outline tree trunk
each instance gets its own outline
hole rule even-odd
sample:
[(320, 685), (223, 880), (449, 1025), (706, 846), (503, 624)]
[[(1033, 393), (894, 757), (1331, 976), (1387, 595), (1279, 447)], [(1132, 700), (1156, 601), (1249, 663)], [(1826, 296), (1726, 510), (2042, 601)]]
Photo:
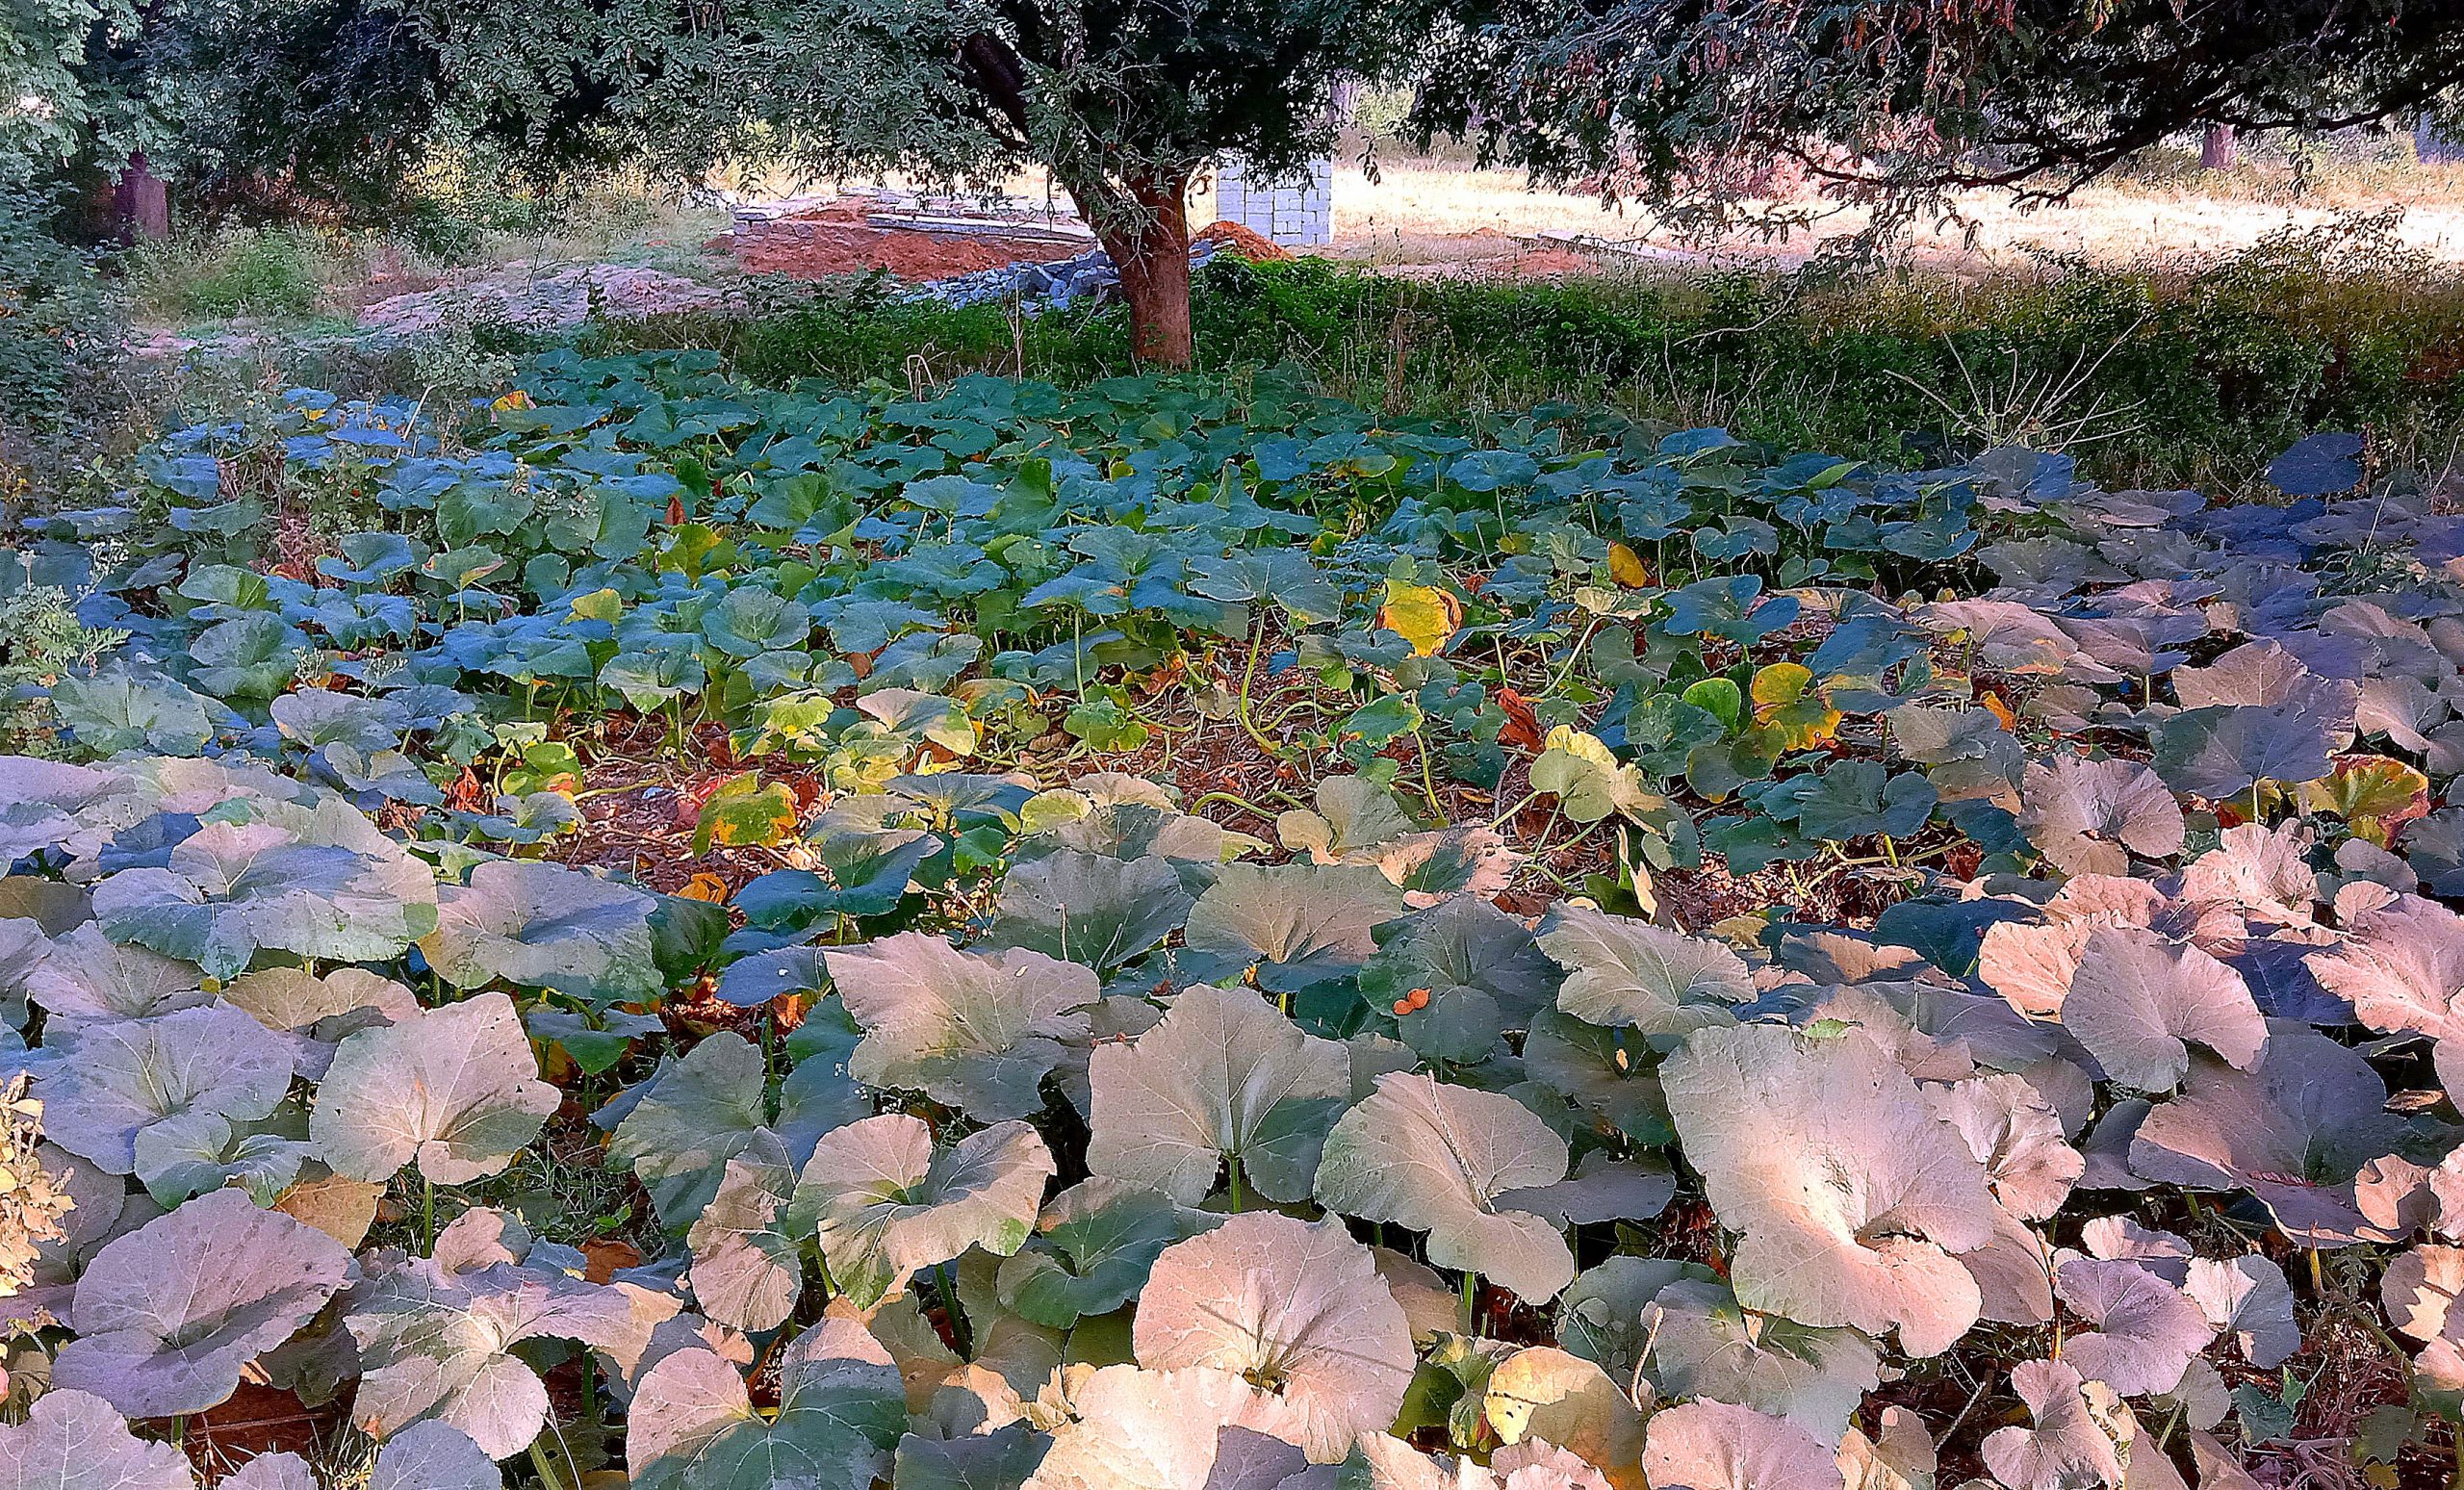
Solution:
[(2228, 170), (2234, 166), (2237, 156), (2237, 143), (2234, 126), (2227, 124), (2212, 124), (2206, 128), (2202, 145), (2201, 167), (2208, 170)]
[(1131, 179), (1126, 203), (1089, 210), (1089, 193), (1080, 200), (1099, 240), (1118, 270), (1131, 319), (1131, 351), (1141, 361), (1174, 370), (1191, 366), (1194, 356), (1189, 263), (1190, 233), (1186, 200), (1189, 173), (1171, 172)]
[(152, 173), (142, 151), (134, 152), (113, 187), (113, 209), (118, 237), (129, 243), (163, 240), (170, 234), (167, 183)]

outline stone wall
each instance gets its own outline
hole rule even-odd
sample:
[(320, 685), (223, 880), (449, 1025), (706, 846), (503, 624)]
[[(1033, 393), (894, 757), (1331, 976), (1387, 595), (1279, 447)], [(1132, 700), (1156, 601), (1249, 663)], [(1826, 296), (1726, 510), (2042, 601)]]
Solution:
[(1217, 217), (1239, 223), (1283, 246), (1324, 246), (1332, 242), (1332, 162), (1326, 158), (1311, 162), (1301, 179), (1282, 182), (1251, 179), (1245, 163), (1237, 157), (1227, 157), (1219, 164), (1216, 180)]

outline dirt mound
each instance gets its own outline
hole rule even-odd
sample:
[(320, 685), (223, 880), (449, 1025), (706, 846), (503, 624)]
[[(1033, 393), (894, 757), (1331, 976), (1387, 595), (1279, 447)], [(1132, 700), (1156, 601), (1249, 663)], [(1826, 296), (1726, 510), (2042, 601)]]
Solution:
[(1217, 221), (1194, 235), (1193, 243), (1214, 243), (1222, 250), (1255, 262), (1278, 262), (1291, 260), (1294, 256), (1289, 250), (1244, 225), (1226, 219)]
[(860, 206), (823, 209), (783, 218), (748, 220), (711, 245), (732, 254), (747, 270), (813, 278), (885, 270), (906, 281), (935, 280), (1024, 262), (1045, 263), (1070, 258), (1085, 250), (1085, 244), (1035, 236), (1011, 237), (992, 232), (941, 233), (873, 226)]

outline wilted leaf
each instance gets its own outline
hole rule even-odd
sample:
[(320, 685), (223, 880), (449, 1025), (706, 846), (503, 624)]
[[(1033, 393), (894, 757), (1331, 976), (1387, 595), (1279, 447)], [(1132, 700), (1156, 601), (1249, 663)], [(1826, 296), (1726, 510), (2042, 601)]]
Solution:
[(1537, 1347), (1514, 1351), (1488, 1375), (1481, 1403), (1482, 1416), (1503, 1444), (1548, 1443), (1564, 1449), (1604, 1472), (1617, 1490), (1644, 1490), (1644, 1419), (1622, 1388), (1592, 1362), (1553, 1348)]
[(1449, 590), (1389, 578), (1385, 582), (1384, 599), (1377, 616), (1377, 625), (1401, 636), (1420, 657), (1434, 655), (1461, 625), (1462, 604)]

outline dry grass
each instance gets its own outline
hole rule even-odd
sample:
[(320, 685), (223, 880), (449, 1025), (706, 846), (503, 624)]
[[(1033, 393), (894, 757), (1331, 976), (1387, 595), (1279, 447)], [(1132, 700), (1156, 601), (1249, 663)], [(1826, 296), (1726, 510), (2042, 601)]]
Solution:
[[(2286, 225), (2319, 225), (2343, 213), (2404, 206), (2401, 240), (2445, 261), (2464, 262), (2464, 167), (2406, 167), (2327, 173), (2290, 201), (2284, 183), (2244, 171), (2219, 177), (2214, 187), (2122, 178), (2086, 188), (2068, 204), (2021, 211), (2000, 193), (1973, 193), (1959, 205), (1972, 227), (1945, 223), (1919, 235), (1912, 245), (1920, 263), (1966, 275), (2020, 267), (2037, 254), (2051, 252), (2119, 263), (2159, 255), (2217, 256), (2245, 248)], [(1355, 162), (1338, 167), (1335, 184), (1338, 256), (1383, 264), (1444, 264), (1512, 254), (1521, 240), (1553, 228), (1674, 249), (1678, 256), (1744, 264), (1793, 265), (1807, 260), (1824, 240), (1851, 235), (1863, 225), (1861, 214), (1843, 213), (1819, 228), (1765, 244), (1741, 236), (1707, 252), (1676, 245), (1648, 215), (1604, 207), (1595, 197), (1528, 190), (1521, 172), (1477, 169), (1440, 161), (1388, 161), (1373, 181)], [(1200, 194), (1194, 211), (1208, 213), (1212, 198)]]

